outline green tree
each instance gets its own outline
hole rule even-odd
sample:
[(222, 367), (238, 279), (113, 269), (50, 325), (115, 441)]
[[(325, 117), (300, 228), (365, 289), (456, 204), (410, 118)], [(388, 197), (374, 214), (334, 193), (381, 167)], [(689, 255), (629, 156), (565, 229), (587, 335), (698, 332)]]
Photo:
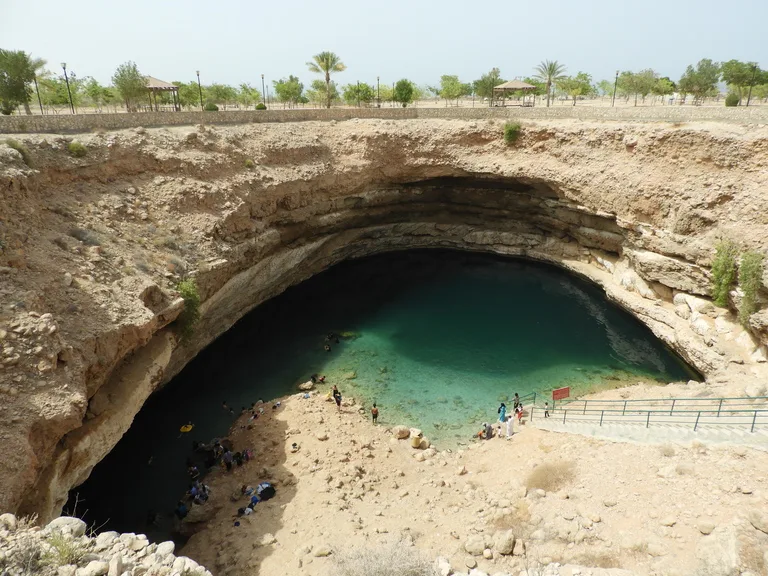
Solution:
[(561, 78), (557, 83), (557, 88), (571, 98), (575, 107), (577, 98), (590, 95), (593, 91), (591, 76), (584, 72), (579, 72), (576, 76)]
[(597, 84), (597, 88), (601, 96), (613, 95), (614, 83), (607, 80), (602, 80)]
[(193, 81), (186, 83), (178, 81), (174, 81), (173, 84), (178, 87), (178, 95), (180, 106), (187, 108), (193, 108), (199, 106), (200, 101), (199, 88), (197, 82)]
[(356, 83), (354, 84), (348, 84), (342, 87), (342, 98), (349, 106), (355, 106), (359, 104), (366, 105), (370, 104), (375, 99), (376, 95), (375, 89), (367, 83)]
[(312, 81), (310, 90), (307, 91), (307, 96), (309, 100), (320, 105), (325, 105), (329, 107), (329, 103), (338, 101), (340, 97), (335, 81), (327, 84), (322, 80), (316, 80), (318, 79)]
[(537, 65), (535, 69), (536, 73), (534, 77), (545, 83), (546, 87), (545, 90), (547, 97), (547, 107), (550, 107), (550, 97), (552, 84), (565, 77), (566, 67), (557, 61), (552, 61), (546, 60)]
[(262, 100), (262, 95), (260, 91), (251, 87), (248, 83), (241, 83), (237, 96), (237, 100), (239, 104), (243, 105), (246, 109)]
[(328, 51), (324, 51), (314, 56), (312, 61), (306, 63), (311, 72), (320, 74), (324, 74), (326, 90), (325, 88), (327, 108), (331, 107), (332, 96), (331, 83), (331, 74), (337, 72), (343, 72), (347, 67), (336, 54)]
[(740, 103), (744, 96), (744, 92), (748, 91), (749, 87), (757, 85), (762, 78), (762, 72), (757, 64), (753, 62), (741, 62), (737, 60), (731, 60), (721, 64), (722, 79), (729, 87), (733, 91), (738, 94)]
[(738, 273), (739, 281), (739, 285), (743, 292), (743, 294), (738, 312), (739, 318), (743, 326), (748, 327), (750, 316), (756, 312), (759, 307), (758, 294), (762, 285), (762, 279), (764, 254), (753, 251), (748, 251), (742, 255)]
[(32, 86), (36, 76), (45, 64), (45, 60), (34, 58), (24, 51), (13, 51), (0, 49), (0, 107), (4, 113), (10, 114), (13, 109), (20, 105), (24, 106), (26, 114), (32, 114), (29, 104), (33, 91)]
[(100, 83), (93, 78), (90, 77), (85, 80), (84, 87), (84, 91), (90, 105), (99, 110), (101, 110), (101, 106), (104, 102), (105, 88), (99, 84)]
[(735, 243), (727, 239), (718, 242), (715, 248), (715, 255), (711, 266), (712, 280), (712, 286), (711, 290), (714, 304), (725, 308), (728, 304), (729, 293), (736, 279), (736, 262), (738, 255), (738, 248)]
[(130, 60), (118, 67), (112, 78), (113, 84), (121, 95), (128, 111), (131, 112), (136, 111), (137, 103), (145, 99), (147, 92), (147, 78), (140, 73), (135, 63)]
[(382, 102), (389, 102), (394, 103), (394, 97), (393, 99), (394, 94), (393, 87), (387, 84), (381, 84), (379, 88), (379, 97)]
[(396, 83), (393, 96), (394, 101), (398, 102), (404, 107), (405, 107), (414, 100), (414, 94), (416, 91), (415, 85), (410, 81), (406, 79), (401, 79)]
[(478, 80), (474, 81), (473, 86), (474, 93), (481, 98), (493, 99), (493, 88), (505, 82), (505, 80), (501, 77), (499, 69), (494, 67), (491, 71), (482, 75)]
[(440, 81), (440, 97), (446, 100), (446, 106), (449, 101), (456, 100), (458, 106), (458, 99), (466, 94), (467, 85), (460, 82), (458, 76), (452, 75), (442, 75)]
[(204, 100), (208, 103), (213, 103), (217, 105), (222, 105), (226, 110), (226, 106), (232, 104), (237, 100), (238, 94), (237, 90), (233, 86), (215, 83), (208, 86), (203, 86), (204, 96)]
[(676, 84), (667, 77), (662, 77), (657, 79), (654, 85), (652, 90), (654, 94), (660, 97), (663, 105), (666, 96), (673, 93), (676, 89)]
[(694, 97), (694, 103), (699, 103), (706, 97), (717, 93), (716, 86), (720, 78), (720, 64), (709, 59), (702, 59), (697, 63), (696, 67), (689, 65), (678, 83), (679, 89), (683, 94), (692, 94)]
[(636, 80), (636, 89), (637, 89), (635, 101), (635, 107), (637, 104), (637, 93), (642, 97), (642, 102), (645, 103), (645, 100), (649, 94), (651, 94), (658, 80), (659, 76), (654, 70), (650, 69), (640, 70), (635, 76)]
[(293, 107), (298, 103), (302, 95), (305, 86), (300, 82), (298, 77), (291, 75), (286, 79), (284, 78), (273, 82), (274, 89), (279, 101), (283, 103), (284, 107)]

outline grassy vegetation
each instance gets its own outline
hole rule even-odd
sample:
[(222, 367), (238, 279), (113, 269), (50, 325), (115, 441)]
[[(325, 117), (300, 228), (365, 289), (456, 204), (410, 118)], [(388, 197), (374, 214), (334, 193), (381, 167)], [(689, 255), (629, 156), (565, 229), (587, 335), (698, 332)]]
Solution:
[(81, 241), (85, 244), (91, 246), (96, 246), (101, 244), (101, 241), (97, 234), (90, 230), (82, 228), (75, 227), (69, 231), (69, 235)]
[(565, 461), (563, 462), (557, 462), (540, 464), (534, 468), (525, 480), (525, 486), (529, 489), (541, 489), (550, 492), (556, 491), (568, 485), (575, 478), (574, 463)]
[(82, 143), (75, 141), (69, 143), (68, 147), (68, 151), (71, 156), (78, 158), (84, 157), (87, 153), (87, 149)]
[(749, 317), (758, 310), (758, 293), (762, 284), (763, 264), (764, 256), (760, 253), (752, 251), (748, 251), (742, 255), (738, 274), (739, 280), (739, 284), (743, 292), (743, 296), (739, 308), (739, 319), (743, 326), (747, 326)]
[(255, 165), (252, 159), (246, 159), (244, 163), (245, 167), (248, 169), (252, 169)]
[(85, 547), (77, 540), (70, 537), (65, 536), (59, 532), (53, 532), (46, 540), (50, 547), (43, 555), (44, 562), (55, 566), (78, 565), (83, 559), (87, 551)]
[(716, 246), (716, 253), (711, 267), (712, 277), (712, 295), (714, 303), (718, 306), (725, 307), (728, 305), (728, 296), (736, 279), (736, 262), (738, 254), (738, 249), (735, 243), (727, 239), (723, 239)]
[(504, 140), (507, 145), (511, 145), (515, 143), (518, 139), (520, 135), (521, 129), (521, 125), (516, 122), (507, 122), (504, 126)]
[(31, 155), (27, 147), (22, 143), (17, 140), (13, 139), (7, 139), (6, 144), (11, 148), (19, 152), (22, 157), (23, 162), (29, 167), (32, 167)]
[(200, 313), (199, 309), (200, 303), (200, 297), (195, 281), (188, 278), (188, 280), (182, 280), (177, 286), (177, 290), (184, 301), (184, 309), (177, 319), (180, 332), (181, 340), (185, 341), (191, 336), (200, 317)]

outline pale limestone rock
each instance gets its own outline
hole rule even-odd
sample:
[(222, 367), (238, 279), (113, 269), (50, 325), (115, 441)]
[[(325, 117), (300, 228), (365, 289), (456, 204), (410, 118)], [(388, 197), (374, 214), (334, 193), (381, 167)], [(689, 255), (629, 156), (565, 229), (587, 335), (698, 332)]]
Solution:
[(739, 576), (740, 558), (738, 540), (732, 525), (721, 532), (714, 532), (710, 535), (702, 537), (696, 547), (696, 554), (699, 564), (697, 576)]
[(168, 555), (173, 554), (175, 550), (175, 543), (172, 541), (166, 541), (157, 545), (157, 548), (155, 552), (159, 557), (164, 557)]
[(411, 447), (417, 449), (419, 449), (421, 445), (422, 440), (420, 437), (416, 436), (411, 436), (410, 441)]
[(17, 520), (14, 514), (9, 513), (5, 513), (0, 515), (0, 527), (10, 531), (14, 531), (17, 526)]
[(123, 562), (121, 554), (117, 554), (111, 558), (109, 562), (108, 576), (120, 576), (123, 572)]
[(313, 389), (314, 388), (314, 384), (310, 379), (309, 381), (302, 383), (298, 385), (298, 389), (301, 391), (309, 391)]
[(316, 434), (316, 438), (320, 441), (326, 441), (329, 439), (329, 435), (325, 432), (319, 432)]
[(86, 523), (78, 518), (62, 516), (53, 520), (46, 526), (46, 530), (52, 531), (56, 530), (61, 531), (67, 531), (75, 537), (79, 537), (85, 534), (87, 527)]
[(712, 533), (715, 529), (715, 525), (713, 522), (704, 520), (706, 521), (699, 522), (697, 527), (700, 533), (704, 535), (708, 535)]
[(465, 541), (463, 545), (465, 551), (470, 554), (474, 556), (478, 556), (482, 555), (485, 548), (485, 544), (484, 539), (482, 535), (475, 534), (470, 536)]
[(76, 572), (77, 576), (102, 576), (108, 573), (109, 569), (109, 565), (107, 562), (97, 561), (91, 561), (88, 565), (83, 568), (79, 568)]
[(509, 555), (513, 553), (516, 541), (514, 533), (511, 529), (503, 532), (497, 532), (494, 537), (493, 547), (496, 552), (503, 555)]
[(756, 529), (767, 534), (768, 534), (768, 512), (764, 509), (753, 509), (749, 515), (749, 521), (752, 526)]
[(405, 426), (400, 425), (393, 427), (392, 431), (394, 439), (407, 439), (410, 435), (410, 429)]

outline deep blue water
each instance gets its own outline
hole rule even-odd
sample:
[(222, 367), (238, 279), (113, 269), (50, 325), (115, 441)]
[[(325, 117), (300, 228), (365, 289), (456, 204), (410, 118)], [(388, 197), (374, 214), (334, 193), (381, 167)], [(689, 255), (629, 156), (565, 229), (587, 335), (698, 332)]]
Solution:
[[(224, 400), (238, 410), (261, 398), (268, 400), (296, 391), (296, 385), (315, 373), (325, 374), (344, 394), (379, 404), (382, 424), (405, 423), (420, 427), (439, 446), (453, 446), (469, 437), (481, 421), (495, 418), (498, 401), (535, 391), (545, 393), (562, 386), (571, 386), (574, 393), (643, 380), (666, 382), (698, 377), (632, 316), (608, 302), (598, 288), (557, 268), (547, 265), (484, 255), (442, 251), (413, 251), (380, 255), (339, 264), (257, 308), (195, 358), (174, 380), (148, 400), (129, 431), (77, 492), (89, 522), (119, 531), (148, 531), (144, 521), (149, 508), (168, 515), (188, 484), (185, 462), (192, 452), (190, 436), (179, 437), (179, 426), (190, 420), (195, 421), (194, 439), (205, 440), (225, 434), (234, 418), (220, 406)], [(324, 351), (325, 337), (331, 331), (345, 336), (328, 352)]]

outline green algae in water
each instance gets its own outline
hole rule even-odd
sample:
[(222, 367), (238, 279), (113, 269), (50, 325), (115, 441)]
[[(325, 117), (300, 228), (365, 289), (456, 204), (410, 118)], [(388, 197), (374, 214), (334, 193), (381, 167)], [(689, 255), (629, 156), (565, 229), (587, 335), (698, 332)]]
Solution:
[[(698, 376), (630, 315), (609, 303), (599, 289), (557, 268), (528, 262), (443, 251), (417, 251), (382, 255), (340, 264), (260, 306), (197, 356), (177, 377), (149, 399), (129, 431), (78, 491), (90, 511), (87, 522), (123, 532), (157, 532), (143, 523), (148, 509), (162, 512), (170, 522), (170, 511), (187, 488), (186, 459), (194, 456), (190, 442), (225, 435), (234, 418), (220, 406), (224, 400), (234, 408), (296, 392), (296, 385), (314, 373), (326, 374), (328, 386), (319, 387), (323, 394), (335, 382), (343, 394), (355, 396), (368, 406), (375, 401), (380, 407), (380, 425), (406, 424), (421, 428), (438, 447), (451, 447), (470, 438), (482, 421), (495, 421), (500, 400), (535, 391), (549, 395), (552, 389), (570, 384), (575, 394), (637, 382), (689, 380)], [(178, 426), (191, 420), (195, 423), (194, 438), (179, 437)], [(333, 330), (341, 337), (325, 352), (326, 335)], [(155, 539), (167, 539), (169, 533), (160, 529)], [(354, 381), (343, 378), (354, 371)]]

